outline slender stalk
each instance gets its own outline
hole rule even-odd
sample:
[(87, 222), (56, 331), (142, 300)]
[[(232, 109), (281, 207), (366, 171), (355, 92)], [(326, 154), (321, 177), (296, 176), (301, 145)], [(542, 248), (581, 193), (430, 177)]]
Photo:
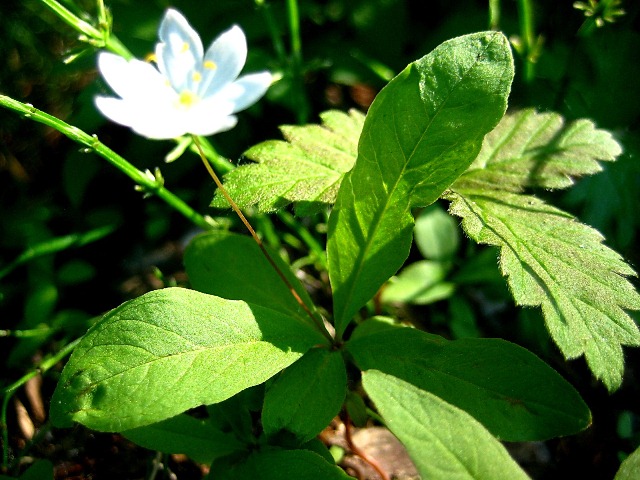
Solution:
[(297, 0), (287, 0), (287, 11), (288, 13), (291, 55), (290, 74), (292, 78), (293, 92), (297, 99), (297, 111), (296, 109), (298, 123), (302, 124), (306, 123), (309, 115), (309, 105), (305, 94), (304, 83), (302, 72), (302, 45), (301, 38), (299, 9)]
[(320, 244), (307, 229), (300, 225), (290, 213), (286, 211), (279, 211), (277, 214), (280, 219), (285, 225), (293, 230), (303, 242), (307, 245), (315, 258), (322, 266), (325, 270), (328, 268), (325, 251)]
[(0, 427), (2, 431), (1, 435), (3, 444), (2, 461), (2, 465), (5, 469), (8, 465), (8, 454), (9, 446), (8, 441), (7, 414), (8, 404), (14, 393), (23, 385), (32, 378), (38, 375), (46, 372), (55, 365), (72, 352), (76, 345), (80, 342), (81, 337), (66, 345), (58, 352), (46, 358), (40, 363), (38, 367), (29, 372), (12, 384), (4, 388), (2, 392), (3, 400), (0, 415)]
[(262, 253), (288, 289), (297, 302), (324, 336), (333, 343), (333, 339), (326, 329), (322, 320), (316, 317), (301, 298), (291, 283), (277, 265), (267, 250), (262, 241), (236, 203), (230, 196), (210, 164), (207, 160), (197, 137), (193, 135), (193, 140), (199, 152), (202, 161), (212, 179), (235, 213), (244, 225), (260, 249)]
[(285, 47), (281, 37), (281, 34), (271, 11), (271, 7), (266, 0), (255, 0), (255, 2), (258, 7), (263, 13), (271, 38), (272, 43), (275, 51), (281, 64), (285, 65), (287, 58)]
[(534, 27), (533, 10), (531, 0), (518, 0), (518, 4), (519, 20), (521, 32), (520, 36), (523, 43), (524, 78), (527, 83), (533, 82), (534, 77), (534, 67), (533, 50), (536, 43), (534, 31)]
[(161, 178), (148, 172), (142, 172), (133, 165), (98, 140), (96, 135), (92, 136), (75, 127), (70, 125), (55, 117), (37, 109), (31, 105), (20, 102), (4, 95), (0, 95), (0, 105), (21, 113), (26, 117), (49, 126), (60, 132), (72, 140), (86, 147), (85, 152), (94, 151), (130, 178), (146, 192), (156, 195), (196, 225), (207, 230), (213, 228), (212, 220), (202, 216), (183, 201), (164, 187)]
[(500, 20), (500, 0), (489, 0), (489, 28), (492, 30), (499, 30)]

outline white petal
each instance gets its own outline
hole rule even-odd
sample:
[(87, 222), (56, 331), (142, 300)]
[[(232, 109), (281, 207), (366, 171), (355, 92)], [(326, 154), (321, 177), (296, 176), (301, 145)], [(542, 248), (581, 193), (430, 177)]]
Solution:
[(103, 77), (116, 94), (123, 98), (148, 99), (153, 99), (159, 96), (163, 97), (176, 95), (171, 88), (166, 85), (166, 80), (159, 71), (154, 68), (151, 64), (134, 59), (128, 61), (122, 57), (108, 52), (101, 52), (98, 57), (98, 67)]
[(176, 138), (187, 133), (184, 126), (186, 122), (183, 116), (168, 104), (157, 103), (153, 106), (138, 102), (108, 97), (96, 97), (95, 102), (101, 113), (111, 120), (122, 125), (130, 127), (138, 133), (149, 138), (160, 139)]
[(233, 113), (243, 110), (252, 105), (257, 101), (265, 94), (272, 82), (272, 75), (268, 71), (243, 76), (223, 89), (217, 96), (224, 97), (226, 101), (234, 102)]
[(173, 87), (177, 90), (181, 90), (187, 87), (191, 80), (193, 72), (200, 66), (203, 56), (203, 48), (201, 40), (197, 33), (180, 13), (173, 9), (168, 9), (162, 21), (159, 31), (159, 37), (161, 41), (156, 47), (155, 53), (160, 71), (169, 79)]
[(207, 136), (211, 135), (232, 129), (237, 123), (237, 117), (231, 115), (227, 116), (223, 116), (208, 114), (210, 115), (195, 116), (193, 115), (189, 117), (189, 125), (188, 132), (196, 135)]
[[(200, 96), (204, 98), (213, 95), (227, 84), (237, 78), (246, 62), (247, 50), (246, 38), (242, 30), (239, 26), (235, 25), (234, 26), (216, 38), (207, 51), (205, 55), (204, 62), (203, 80), (199, 91)], [(214, 68), (207, 68), (209, 62), (213, 62)]]

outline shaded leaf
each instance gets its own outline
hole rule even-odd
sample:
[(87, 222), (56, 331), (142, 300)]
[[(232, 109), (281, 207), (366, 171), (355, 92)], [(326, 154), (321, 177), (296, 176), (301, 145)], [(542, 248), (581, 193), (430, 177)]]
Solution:
[(628, 456), (622, 463), (618, 471), (615, 476), (614, 480), (636, 480), (640, 471), (640, 448), (638, 448)]
[(308, 450), (290, 450), (274, 449), (257, 452), (251, 455), (246, 459), (236, 464), (226, 468), (221, 468), (216, 465), (215, 474), (215, 479), (224, 480), (283, 480), (287, 479), (306, 480), (353, 480), (343, 470), (331, 463), (315, 452)]
[(232, 301), (181, 288), (168, 288), (151, 292), (125, 303), (110, 312), (86, 334), (76, 348), (64, 369), (51, 401), (51, 420), (58, 427), (69, 427), (74, 420), (98, 431), (124, 431), (167, 419), (196, 406), (220, 402), (249, 387), (263, 382), (298, 359), (312, 346), (323, 342), (322, 335), (300, 320), (273, 310), (239, 301)]
[[(244, 155), (257, 163), (240, 166), (224, 176), (224, 184), (230, 195), (241, 208), (256, 206), (261, 213), (274, 211), (293, 202), (297, 203), (295, 212), (301, 215), (308, 215), (329, 204), (334, 202), (342, 178), (352, 167), (356, 157), (358, 141), (365, 115), (353, 109), (348, 114), (333, 110), (321, 114), (322, 125), (282, 126), (281, 131), (287, 141), (272, 140), (261, 143), (249, 149)], [(211, 206), (218, 208), (228, 208), (228, 203), (221, 193), (217, 191)]]
[(572, 186), (575, 178), (600, 172), (602, 168), (599, 161), (614, 161), (622, 151), (620, 146), (608, 131), (596, 129), (591, 120), (581, 119), (565, 125), (563, 117), (556, 113), (539, 113), (532, 109), (526, 109), (518, 112), (505, 115), (496, 128), (485, 137), (481, 151), (471, 166), (456, 182), (452, 188), (457, 189), (459, 185), (468, 188), (499, 190), (519, 192), (528, 187), (537, 187), (555, 189)]
[[(224, 231), (213, 231), (196, 236), (189, 244), (184, 255), (184, 262), (192, 287), (198, 291), (233, 300), (242, 300), (249, 303), (264, 306), (288, 314), (296, 316), (307, 322), (311, 321), (253, 239), (247, 236)], [(304, 287), (277, 253), (265, 246), (271, 257), (308, 308), (313, 311), (315, 307)]]
[(640, 296), (625, 276), (636, 275), (617, 253), (602, 244), (603, 238), (599, 232), (575, 220), (572, 216), (534, 197), (499, 191), (458, 188), (446, 197), (451, 200), (450, 212), (463, 218), (462, 225), (469, 236), (476, 241), (501, 247), (500, 266), (502, 273), (506, 276), (516, 303), (523, 306), (541, 306), (549, 332), (567, 360), (584, 355), (594, 375), (603, 381), (610, 391), (620, 386), (624, 367), (622, 345), (640, 345), (640, 333), (637, 326), (624, 309), (640, 309)]
[(488, 480), (501, 479), (524, 479), (529, 478), (509, 455), (505, 448), (479, 423), (472, 417), (463, 411), (447, 403), (436, 396), (399, 379), (376, 370), (368, 370), (363, 373), (362, 379), (363, 387), (374, 403), (389, 429), (403, 443), (422, 477), (426, 479), (484, 479)]
[(199, 463), (210, 464), (215, 458), (230, 454), (243, 448), (243, 444), (238, 441), (236, 437), (218, 429), (208, 420), (198, 419), (185, 414), (181, 414), (163, 421), (123, 432), (124, 437), (147, 449), (173, 454), (184, 454)]
[(340, 336), (353, 316), (400, 267), (407, 257), (412, 239), (413, 222), (410, 207), (430, 205), (466, 169), (479, 152), (483, 136), (495, 126), (504, 113), (513, 75), (513, 61), (507, 39), (500, 32), (481, 32), (449, 40), (424, 57), (412, 63), (379, 93), (368, 112), (358, 148), (358, 158), (354, 167), (343, 181), (329, 221), (328, 248), (329, 270), (334, 296), (334, 314), (337, 332)]
[(341, 353), (320, 348), (310, 350), (300, 359), (283, 371), (267, 389), (262, 414), (262, 422), (265, 433), (270, 437), (284, 430), (291, 434), (299, 444), (312, 439), (322, 431), (339, 412), (346, 395), (347, 374)]

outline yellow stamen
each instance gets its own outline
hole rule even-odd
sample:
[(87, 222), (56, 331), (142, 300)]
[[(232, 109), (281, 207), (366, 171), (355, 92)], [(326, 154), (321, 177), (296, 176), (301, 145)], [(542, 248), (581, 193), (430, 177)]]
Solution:
[(195, 71), (197, 72), (193, 72), (192, 76), (192, 80), (195, 82), (199, 82), (202, 80), (202, 76), (199, 72)]
[(181, 53), (184, 53), (188, 51), (189, 49), (189, 44), (186, 42), (184, 42), (181, 49)]
[(181, 92), (179, 96), (179, 104), (185, 107), (189, 107), (196, 103), (198, 99), (198, 96), (194, 93), (188, 90), (184, 90), (186, 91)]
[(203, 65), (205, 69), (211, 70), (215, 70), (217, 67), (218, 66), (214, 62), (210, 60), (206, 60)]
[(145, 56), (145, 61), (149, 63), (150, 63), (152, 62), (157, 63), (157, 55), (156, 57), (155, 53), (150, 53)]

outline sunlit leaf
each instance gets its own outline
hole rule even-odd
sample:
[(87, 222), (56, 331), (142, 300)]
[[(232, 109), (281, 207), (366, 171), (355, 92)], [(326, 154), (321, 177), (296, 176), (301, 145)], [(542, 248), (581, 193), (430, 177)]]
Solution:
[[(243, 208), (255, 205), (262, 212), (273, 211), (294, 202), (297, 214), (306, 215), (334, 202), (342, 178), (352, 167), (357, 154), (357, 146), (364, 119), (364, 115), (352, 109), (348, 114), (337, 111), (327, 111), (321, 114), (322, 125), (282, 126), (281, 131), (287, 141), (273, 140), (261, 143), (249, 149), (244, 155), (255, 163), (240, 166), (224, 176), (224, 185), (235, 202)], [(218, 191), (211, 205), (217, 208), (228, 208), (228, 203)]]
[(263, 382), (298, 359), (311, 347), (324, 341), (322, 335), (301, 320), (273, 310), (239, 301), (228, 300), (181, 288), (169, 288), (151, 292), (128, 302), (111, 311), (83, 337), (64, 369), (51, 402), (51, 420), (56, 426), (67, 427), (76, 421), (98, 431), (124, 431), (164, 420), (197, 406), (220, 402), (249, 387)]
[(510, 456), (502, 444), (489, 433), (483, 426), (467, 413), (447, 403), (436, 396), (399, 379), (375, 370), (370, 370), (363, 373), (363, 385), (390, 430), (406, 447), (419, 472), (424, 479), (447, 480), (452, 478), (480, 480), (509, 479), (524, 479), (529, 478)]
[(330, 276), (334, 297), (334, 314), (338, 335), (342, 333), (352, 317), (401, 266), (407, 257), (412, 239), (413, 221), (411, 207), (430, 205), (465, 170), (478, 154), (484, 135), (494, 128), (504, 113), (513, 75), (513, 61), (507, 39), (500, 32), (481, 32), (449, 40), (424, 57), (412, 63), (379, 93), (368, 112), (358, 148), (358, 158), (353, 169), (343, 180), (329, 223), (328, 255)]
[(624, 367), (622, 345), (640, 345), (640, 333), (637, 326), (624, 309), (640, 309), (640, 296), (625, 276), (636, 275), (617, 253), (602, 244), (603, 238), (599, 232), (578, 222), (570, 215), (534, 197), (495, 190), (468, 188), (460, 184), (446, 197), (452, 201), (450, 212), (463, 218), (462, 227), (474, 241), (501, 247), (500, 262), (502, 273), (506, 276), (516, 303), (523, 306), (541, 306), (549, 333), (568, 360), (584, 355), (595, 376), (603, 381), (610, 391), (620, 386)]

